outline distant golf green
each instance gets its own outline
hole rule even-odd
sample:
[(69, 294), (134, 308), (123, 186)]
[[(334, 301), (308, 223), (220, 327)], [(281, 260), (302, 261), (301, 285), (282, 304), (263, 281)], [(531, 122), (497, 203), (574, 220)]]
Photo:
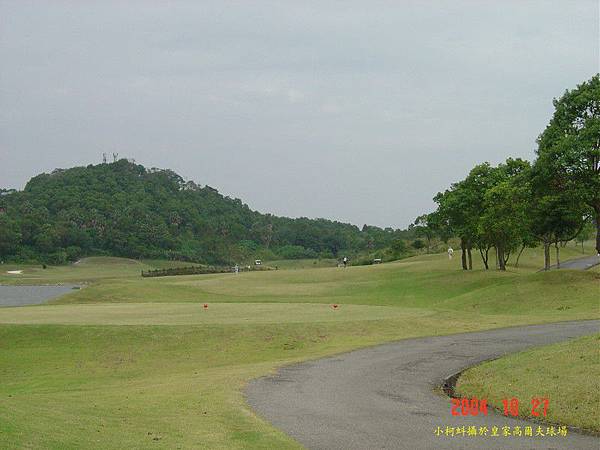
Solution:
[[(249, 379), (269, 373), (281, 365), (408, 337), (444, 334), (514, 325), (600, 317), (598, 290), (600, 273), (567, 271), (537, 272), (543, 260), (540, 249), (525, 251), (519, 269), (510, 266), (508, 272), (485, 271), (476, 265), (472, 272), (461, 271), (456, 259), (449, 261), (447, 255), (425, 255), (389, 264), (343, 268), (327, 268), (141, 279), (140, 270), (157, 266), (119, 258), (88, 258), (73, 266), (47, 268), (2, 265), (0, 283), (20, 284), (68, 282), (86, 285), (46, 305), (0, 309), (0, 448), (15, 448), (299, 448), (294, 441), (255, 415), (245, 403), (241, 389)], [(575, 246), (562, 249), (564, 259), (580, 255)], [(6, 274), (13, 269), (24, 271), (22, 275)]]

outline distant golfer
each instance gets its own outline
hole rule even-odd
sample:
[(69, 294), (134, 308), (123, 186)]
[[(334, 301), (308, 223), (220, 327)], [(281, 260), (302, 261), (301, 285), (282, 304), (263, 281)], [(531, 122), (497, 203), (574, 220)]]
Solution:
[(447, 251), (449, 259), (451, 260), (453, 257), (454, 249), (453, 251), (452, 247), (449, 247)]
[(346, 256), (343, 259), (343, 263), (345, 269), (347, 267), (348, 259)]

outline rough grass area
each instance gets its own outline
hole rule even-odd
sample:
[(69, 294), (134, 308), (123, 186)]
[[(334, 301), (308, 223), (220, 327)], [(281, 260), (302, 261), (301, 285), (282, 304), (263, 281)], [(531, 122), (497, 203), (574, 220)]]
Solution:
[(546, 346), (504, 357), (500, 359), (482, 364), (463, 373), (457, 382), (456, 393), (464, 397), (487, 398), (489, 403), (503, 410), (502, 399), (518, 398), (520, 402), (519, 414), (524, 417), (531, 417), (531, 397), (549, 398), (549, 406), (546, 419), (548, 422), (577, 427), (600, 434), (600, 334), (582, 338), (572, 341)]

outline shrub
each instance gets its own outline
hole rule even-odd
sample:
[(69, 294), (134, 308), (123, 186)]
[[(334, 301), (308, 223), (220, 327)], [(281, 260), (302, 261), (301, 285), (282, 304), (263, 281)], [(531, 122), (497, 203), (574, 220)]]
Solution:
[(316, 258), (317, 254), (314, 250), (305, 248), (301, 246), (293, 245), (287, 245), (283, 246), (276, 250), (276, 253), (283, 259), (295, 259)]
[(422, 240), (418, 239), (416, 239), (411, 244), (413, 248), (418, 250), (424, 248), (425, 246), (424, 242)]

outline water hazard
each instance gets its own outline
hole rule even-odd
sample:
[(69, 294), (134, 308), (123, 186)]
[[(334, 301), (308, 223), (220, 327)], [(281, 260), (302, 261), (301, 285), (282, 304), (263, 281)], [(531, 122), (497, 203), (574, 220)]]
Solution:
[(0, 285), (0, 307), (13, 306), (20, 306), (45, 303), (46, 301), (72, 291), (74, 287), (69, 285), (65, 286), (8, 286)]

